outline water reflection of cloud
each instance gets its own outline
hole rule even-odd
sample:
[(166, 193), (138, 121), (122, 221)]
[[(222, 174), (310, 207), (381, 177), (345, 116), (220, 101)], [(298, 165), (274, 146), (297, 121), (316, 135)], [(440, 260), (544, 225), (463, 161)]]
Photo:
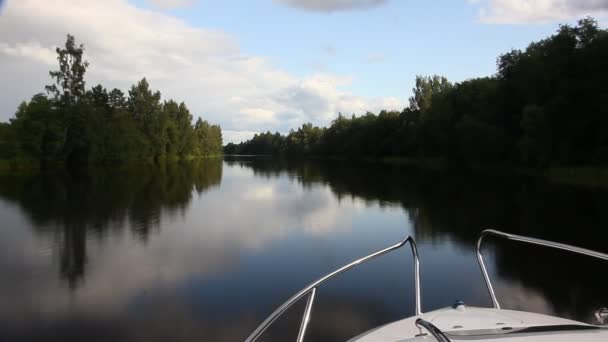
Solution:
[[(197, 211), (196, 215), (202, 220), (204, 216), (222, 214), (221, 220), (208, 223), (203, 234), (218, 234), (224, 236), (228, 231), (240, 248), (247, 248), (258, 249), (266, 244), (277, 240), (292, 232), (302, 232), (317, 235), (328, 234), (345, 229), (350, 225), (348, 212), (359, 209), (350, 202), (339, 203), (329, 188), (325, 186), (321, 186), (306, 190), (295, 182), (289, 180), (287, 176), (271, 180), (264, 179), (252, 176), (251, 169), (246, 169), (250, 174), (249, 178), (242, 178), (242, 169), (236, 167), (225, 170), (225, 182), (217, 198), (209, 199), (205, 208)], [(339, 212), (343, 217), (338, 219)]]
[(87, 270), (82, 283), (72, 291), (57, 275), (57, 239), (52, 233), (38, 234), (26, 229), (28, 220), (15, 210), (6, 210), (13, 216), (5, 218), (14, 228), (0, 231), (0, 249), (9, 257), (0, 262), (0, 272), (4, 279), (0, 286), (0, 292), (7, 297), (0, 309), (0, 320), (23, 324), (35, 317), (55, 320), (77, 313), (91, 317), (110, 318), (121, 314), (133, 299), (161, 289), (171, 291), (192, 280), (202, 280), (219, 276), (237, 266), (241, 258), (260, 252), (265, 246), (295, 233), (305, 234), (319, 238), (351, 229), (353, 213), (367, 209), (367, 204), (355, 199), (338, 200), (328, 186), (321, 185), (306, 189), (286, 176), (271, 180), (252, 176), (252, 169), (225, 168), (222, 187), (191, 198), (188, 209), (177, 215), (158, 215), (158, 228), (143, 241), (136, 236), (136, 230), (129, 227), (137, 222), (124, 220), (109, 223), (110, 227), (103, 236), (91, 235), (86, 238)]
[(249, 200), (271, 200), (275, 199), (274, 187), (270, 185), (263, 185), (261, 186), (251, 187), (243, 192), (242, 198)]
[(527, 311), (551, 315), (556, 315), (555, 310), (547, 298), (540, 292), (534, 289), (526, 287), (519, 282), (511, 281), (502, 281), (499, 285), (494, 287), (502, 308), (506, 309)]

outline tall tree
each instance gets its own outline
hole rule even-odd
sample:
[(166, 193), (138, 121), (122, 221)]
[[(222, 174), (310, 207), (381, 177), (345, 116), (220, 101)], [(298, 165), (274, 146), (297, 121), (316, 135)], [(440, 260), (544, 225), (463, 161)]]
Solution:
[(85, 83), (84, 76), (89, 63), (83, 60), (84, 48), (83, 44), (77, 45), (74, 36), (68, 34), (64, 48), (56, 48), (57, 55), (57, 59), (59, 63), (59, 70), (49, 72), (52, 79), (55, 80), (55, 84), (46, 86), (46, 90), (54, 96), (55, 101), (61, 102), (64, 105), (71, 105), (76, 103), (85, 93)]
[(145, 77), (135, 85), (133, 85), (129, 91), (128, 106), (128, 111), (132, 114), (140, 129), (146, 138), (146, 141), (149, 143), (144, 154), (158, 158), (164, 154), (166, 138), (164, 130), (165, 123), (161, 117), (161, 93), (158, 91), (152, 91)]

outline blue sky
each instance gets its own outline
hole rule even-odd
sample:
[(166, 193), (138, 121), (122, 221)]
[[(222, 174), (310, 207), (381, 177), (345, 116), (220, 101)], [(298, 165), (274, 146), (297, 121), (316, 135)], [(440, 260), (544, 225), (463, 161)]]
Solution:
[[(387, 96), (403, 96), (404, 89), (407, 93), (416, 74), (442, 74), (454, 81), (473, 77), (490, 75), (496, 71), (495, 62), (497, 55), (512, 48), (524, 48), (530, 41), (543, 38), (555, 31), (557, 24), (549, 22), (526, 25), (486, 25), (479, 21), (479, 6), (463, 1), (445, 0), (423, 1), (388, 1), (383, 5), (371, 8), (328, 12), (311, 12), (283, 5), (271, 0), (242, 1), (227, 0), (199, 2), (188, 8), (167, 9), (170, 14), (184, 19), (193, 26), (219, 29), (237, 36), (244, 52), (269, 57), (279, 66), (302, 77), (312, 72), (325, 71), (353, 75), (355, 83), (346, 88), (364, 95)], [(141, 8), (160, 8), (147, 0), (132, 1)]]
[(558, 23), (571, 23), (586, 15), (593, 15), (604, 23), (608, 1), (598, 0), (264, 0), (247, 1), (227, 0), (109, 0), (105, 1), (33, 0), (6, 1), (0, 12), (0, 69), (9, 88), (0, 96), (0, 119), (5, 120), (12, 116), (18, 103), (41, 91), (49, 81), (47, 72), (55, 67), (54, 47), (62, 43), (67, 32), (71, 33), (87, 46), (87, 59), (92, 63), (87, 76), (89, 85), (100, 84), (125, 90), (144, 76), (167, 98), (185, 101), (194, 114), (222, 126), (226, 142), (249, 138), (256, 132), (267, 130), (285, 132), (306, 122), (327, 125), (339, 112), (361, 114), (382, 109), (401, 109), (406, 105), (416, 75), (441, 74), (453, 81), (494, 74), (497, 55), (513, 48), (524, 48), (532, 41), (546, 37), (556, 30)]

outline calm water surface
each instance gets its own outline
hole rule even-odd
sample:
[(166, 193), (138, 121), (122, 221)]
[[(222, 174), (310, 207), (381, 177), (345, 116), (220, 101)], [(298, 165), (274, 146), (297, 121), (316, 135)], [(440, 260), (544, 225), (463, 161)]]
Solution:
[[(470, 176), (429, 172), (404, 167), (366, 163), (320, 162), (282, 162), (266, 159), (234, 158), (186, 164), (91, 170), (77, 174), (0, 175), (0, 341), (241, 341), (279, 304), (310, 281), (358, 257), (413, 235), (420, 246), (423, 310), (428, 311), (462, 300), (469, 305), (486, 306), (491, 304), (475, 259), (475, 240), (481, 229), (492, 228), (546, 238), (608, 252), (608, 192), (552, 185), (533, 179), (509, 176)], [(488, 244), (487, 262), (502, 306), (557, 315), (592, 322), (592, 311), (608, 304), (606, 286), (608, 266), (585, 258), (569, 258), (559, 252), (504, 243)], [(414, 313), (412, 259), (408, 249), (402, 249), (346, 274), (319, 289), (308, 340), (341, 341), (376, 326)], [(304, 302), (269, 330), (268, 341), (295, 337)]]

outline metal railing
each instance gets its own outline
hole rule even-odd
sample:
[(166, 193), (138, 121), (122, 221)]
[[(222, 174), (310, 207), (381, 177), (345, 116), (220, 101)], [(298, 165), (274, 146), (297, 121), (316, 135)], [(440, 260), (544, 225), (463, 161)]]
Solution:
[(415, 241), (411, 236), (407, 236), (397, 244), (388, 247), (377, 251), (362, 258), (356, 260), (322, 277), (299, 291), (280, 306), (264, 321), (255, 330), (245, 341), (248, 342), (253, 342), (257, 340), (273, 322), (286, 312), (289, 308), (309, 293), (309, 295), (297, 339), (298, 342), (302, 342), (304, 338), (310, 319), (312, 308), (318, 287), (330, 279), (357, 266), (384, 254), (400, 248), (409, 242), (414, 259), (415, 303), (415, 313), (417, 316), (422, 314), (421, 309), (420, 279), (419, 272), (419, 257)]
[(512, 234), (490, 229), (482, 231), (477, 242), (477, 258), (493, 304), (494, 308), (500, 309), (500, 305), (497, 299), (486, 269), (481, 252), (482, 243), (485, 236), (490, 235), (504, 238), (508, 240), (521, 242), (553, 248), (601, 259), (608, 260), (608, 254), (598, 252), (582, 248), (560, 243), (558, 243), (541, 239), (528, 237)]

